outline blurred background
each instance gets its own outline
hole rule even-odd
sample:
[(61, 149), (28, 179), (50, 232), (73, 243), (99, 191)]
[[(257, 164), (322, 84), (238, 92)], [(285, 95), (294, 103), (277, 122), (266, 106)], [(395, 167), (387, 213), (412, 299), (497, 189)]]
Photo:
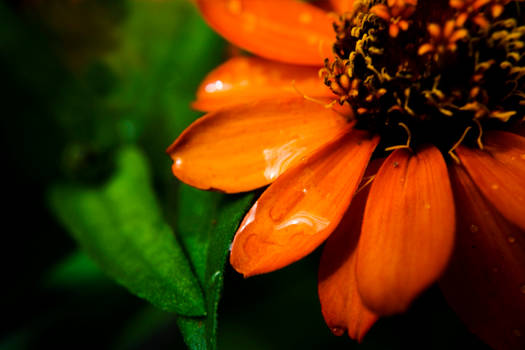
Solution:
[[(200, 215), (206, 216), (207, 204), (220, 200), (221, 195), (205, 193), (182, 186), (170, 173), (171, 161), (164, 151), (181, 131), (200, 115), (189, 107), (200, 80), (232, 51), (224, 41), (207, 27), (189, 0), (13, 0), (0, 2), (0, 69), (2, 81), (2, 137), (4, 188), (2, 267), (2, 331), (0, 335), (0, 349), (74, 348), (143, 349), (185, 349), (184, 340), (178, 328), (175, 314), (159, 310), (114, 281), (84, 251), (90, 251), (89, 243), (75, 233), (77, 228), (91, 227), (95, 231), (108, 229), (101, 224), (104, 211), (88, 205), (78, 210), (81, 196), (94, 193), (120, 171), (117, 159), (124, 149), (134, 155), (126, 171), (138, 175), (145, 173), (151, 178), (153, 194), (162, 216), (178, 235), (184, 230), (184, 220), (199, 220)], [(406, 315), (383, 319), (374, 326), (360, 346), (346, 337), (334, 337), (324, 323), (317, 298), (317, 266), (320, 255), (318, 250), (309, 257), (278, 272), (245, 280), (226, 265), (224, 291), (219, 310), (218, 349), (405, 349), (410, 348), (443, 349), (487, 349), (469, 333), (448, 307), (437, 288), (433, 288), (423, 295)], [(112, 199), (117, 207), (143, 199), (145, 191), (119, 191)]]

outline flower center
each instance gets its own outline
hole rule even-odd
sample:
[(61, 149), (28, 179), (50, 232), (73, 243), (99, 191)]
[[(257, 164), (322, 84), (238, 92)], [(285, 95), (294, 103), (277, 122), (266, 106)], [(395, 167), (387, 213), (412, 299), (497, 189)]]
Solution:
[(387, 150), (399, 147), (413, 147), (425, 143), (433, 143), (444, 152), (448, 152), (461, 143), (482, 148), (481, 138), (483, 130), (495, 128), (505, 129), (523, 120), (525, 109), (525, 33), (523, 0), (436, 0), (422, 4), (415, 0), (357, 0), (353, 11), (342, 15), (334, 24), (336, 35), (333, 60), (325, 59), (325, 66), (321, 71), (325, 83), (338, 97), (339, 104), (348, 103), (354, 111), (357, 127), (381, 134), (383, 145)]

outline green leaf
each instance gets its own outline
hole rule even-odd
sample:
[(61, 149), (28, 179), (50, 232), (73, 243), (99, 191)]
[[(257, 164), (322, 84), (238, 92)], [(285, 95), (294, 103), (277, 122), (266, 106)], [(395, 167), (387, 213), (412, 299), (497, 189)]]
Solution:
[(204, 287), (206, 280), (206, 272), (207, 266), (208, 248), (211, 238), (213, 222), (216, 218), (219, 203), (223, 195), (219, 193), (199, 190), (184, 184), (180, 183), (177, 194), (176, 213), (176, 231), (187, 251), (200, 282)]
[(106, 283), (115, 283), (105, 275), (95, 263), (82, 251), (76, 251), (62, 261), (61, 261), (45, 274), (43, 281), (44, 286), (48, 288), (76, 290), (85, 290), (87, 286), (96, 285), (100, 285), (105, 286)]
[(192, 350), (204, 350), (208, 349), (207, 347), (206, 328), (206, 318), (204, 317), (193, 318), (187, 317), (177, 317), (177, 324), (184, 338), (186, 345)]
[(88, 254), (111, 276), (135, 294), (146, 299), (161, 309), (189, 316), (202, 316), (206, 313), (201, 289), (185, 255), (175, 238), (172, 231), (163, 218), (152, 189), (148, 165), (142, 153), (133, 147), (129, 147), (120, 151), (117, 156), (117, 171), (107, 184), (99, 188), (62, 185), (54, 187), (50, 194), (52, 208), (64, 225)]
[(217, 193), (200, 191), (185, 185), (181, 185), (179, 193), (179, 203), (177, 228), (180, 238), (187, 250), (205, 292), (206, 298), (207, 318), (178, 318), (178, 324), (188, 346), (192, 349), (205, 349), (212, 350), (216, 348), (217, 317), (217, 310), (222, 290), (225, 264), (233, 236), (242, 218), (252, 203), (254, 197), (253, 193), (238, 195), (222, 195)]
[(254, 193), (239, 195), (225, 195), (219, 205), (220, 209), (213, 226), (211, 238), (208, 248), (207, 275), (207, 283), (205, 288), (207, 300), (207, 309), (208, 313), (206, 325), (207, 338), (207, 342), (209, 349), (216, 349), (217, 311), (223, 284), (224, 277), (223, 275), (225, 262), (228, 255), (231, 242), (241, 220), (253, 202)]

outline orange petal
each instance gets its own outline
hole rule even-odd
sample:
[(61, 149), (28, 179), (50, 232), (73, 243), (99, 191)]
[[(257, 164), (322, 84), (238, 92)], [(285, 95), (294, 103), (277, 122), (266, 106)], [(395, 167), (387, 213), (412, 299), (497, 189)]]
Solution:
[(167, 150), (174, 162), (172, 169), (175, 176), (185, 183), (201, 189), (214, 189), (226, 192), (239, 192), (251, 190), (271, 183), (284, 171), (295, 164), (303, 157), (340, 134), (348, 124), (340, 115), (318, 104), (301, 99), (276, 99), (264, 100), (210, 113), (199, 119), (186, 129)]
[(204, 111), (209, 111), (259, 99), (280, 96), (300, 97), (300, 93), (312, 97), (335, 97), (330, 89), (324, 85), (318, 75), (318, 69), (313, 67), (304, 67), (275, 62), (255, 57), (235, 57), (218, 67), (207, 76), (201, 84), (197, 92), (197, 99), (193, 104), (194, 108)]
[(327, 11), (332, 11), (341, 14), (352, 11), (355, 0), (318, 0), (312, 2), (312, 4)]
[(440, 284), (445, 296), (453, 308), (473, 332), (495, 349), (525, 349), (525, 232), (510, 223), (494, 209), (474, 184), (472, 180), (460, 166), (455, 166), (450, 169), (456, 204), (457, 219), (458, 217), (456, 246), (450, 266)]
[(486, 133), (485, 145), (484, 150), (490, 153), (495, 158), (502, 163), (512, 167), (512, 171), (522, 178), (525, 178), (525, 138), (515, 134), (501, 131), (492, 131)]
[(464, 147), (458, 147), (457, 153), (462, 163), (471, 177), (485, 197), (489, 200), (504, 217), (525, 231), (525, 139), (517, 135), (504, 132), (492, 132), (486, 134), (485, 151), (471, 149)]
[(356, 260), (356, 249), (359, 238), (364, 209), (368, 192), (368, 187), (358, 193), (353, 199), (350, 206), (336, 230), (327, 240), (323, 250), (320, 264), (318, 290), (322, 311), (325, 321), (335, 335), (342, 335), (346, 330), (352, 339), (356, 339), (360, 342), (365, 335), (379, 317), (365, 307), (357, 290), (355, 270)]
[(332, 7), (336, 12), (341, 14), (345, 12), (351, 12), (353, 9), (354, 0), (329, 0), (330, 4), (331, 2)]
[(331, 47), (335, 38), (332, 26), (333, 21), (327, 13), (312, 5), (298, 1), (286, 0), (278, 1), (256, 0), (196, 0), (201, 12), (209, 25), (228, 40), (237, 45), (260, 56), (278, 61), (297, 64), (322, 66), (324, 58), (332, 56)]
[(338, 224), (347, 208), (365, 169), (371, 155), (378, 142), (378, 137), (370, 138), (369, 134), (361, 131), (354, 130), (319, 150), (307, 159), (281, 176), (265, 191), (246, 216), (234, 238), (231, 256), (231, 263), (235, 269), (246, 276), (264, 273), (278, 269), (298, 260), (311, 252), (328, 237)]
[(392, 314), (406, 310), (413, 299), (439, 277), (445, 268), (453, 247), (454, 235), (454, 204), (445, 162), (440, 152), (434, 147), (425, 147), (414, 154), (405, 149), (396, 150), (384, 162), (372, 184), (364, 215), (356, 269), (359, 292), (366, 306), (379, 314)]

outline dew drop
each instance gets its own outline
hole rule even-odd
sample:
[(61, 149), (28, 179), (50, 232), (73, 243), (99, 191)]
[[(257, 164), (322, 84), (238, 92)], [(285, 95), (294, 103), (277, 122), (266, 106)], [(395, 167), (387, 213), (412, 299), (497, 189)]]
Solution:
[(524, 160), (525, 160), (525, 154), (523, 154), (519, 157)]
[(499, 268), (497, 267), (493, 267), (492, 270), (492, 272), (496, 273), (499, 272)]
[(224, 88), (224, 84), (221, 80), (217, 80), (216, 82), (210, 83), (205, 86), (205, 91), (209, 93), (213, 93), (218, 91), (222, 91)]
[(396, 160), (393, 164), (394, 169), (395, 168), (399, 167), (399, 164)]
[(513, 244), (516, 242), (516, 238), (511, 236), (510, 235), (507, 239), (508, 243)]
[(217, 281), (221, 275), (221, 272), (219, 271), (217, 271), (211, 276), (210, 281), (210, 285), (214, 285), (218, 282)]
[(473, 234), (474, 233), (479, 231), (479, 227), (477, 225), (473, 224), (471, 224), (470, 226), (470, 230)]
[(339, 327), (335, 327), (331, 328), (332, 333), (337, 336), (342, 336), (344, 333), (344, 329)]
[(523, 285), (521, 285), (520, 290), (522, 294), (525, 294), (525, 284)]
[(515, 329), (514, 328), (513, 333), (516, 337), (521, 337), (522, 335), (521, 331), (517, 329)]
[(424, 208), (428, 210), (429, 208), (430, 210), (431, 206), (429, 203), (425, 203)]
[(499, 189), (499, 185), (498, 184), (494, 184), (490, 187), (494, 190), (495, 190)]

